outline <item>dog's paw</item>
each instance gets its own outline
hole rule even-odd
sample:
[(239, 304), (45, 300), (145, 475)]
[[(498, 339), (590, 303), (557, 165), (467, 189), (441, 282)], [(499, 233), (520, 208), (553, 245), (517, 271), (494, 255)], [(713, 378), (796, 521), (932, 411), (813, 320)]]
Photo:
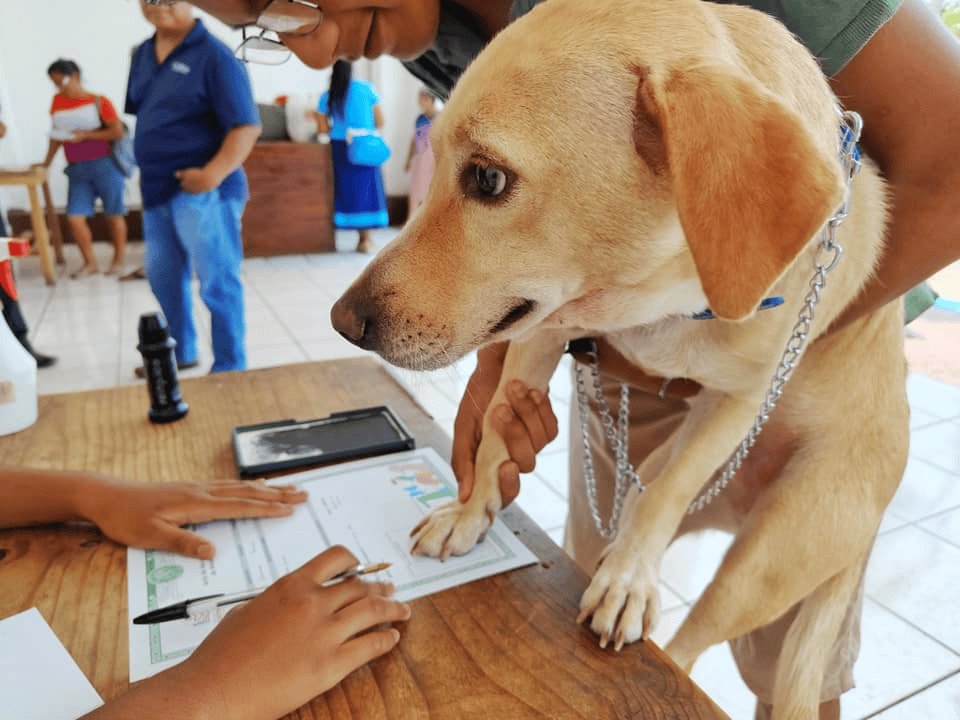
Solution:
[(616, 651), (621, 650), (624, 645), (647, 637), (659, 618), (660, 604), (658, 585), (658, 572), (654, 566), (637, 557), (636, 553), (613, 547), (605, 556), (581, 600), (577, 622), (581, 623), (592, 615), (590, 628), (600, 636), (600, 646), (605, 649), (612, 637)]
[(423, 519), (411, 532), (413, 543), (410, 553), (440, 558), (445, 560), (452, 555), (462, 555), (467, 553), (482, 539), (494, 520), (494, 513), (484, 507), (453, 501), (436, 509)]

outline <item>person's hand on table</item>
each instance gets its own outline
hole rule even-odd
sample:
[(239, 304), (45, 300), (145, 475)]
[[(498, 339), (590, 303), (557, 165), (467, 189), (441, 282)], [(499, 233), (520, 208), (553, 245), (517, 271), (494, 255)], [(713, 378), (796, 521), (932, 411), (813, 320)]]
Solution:
[[(511, 459), (502, 463), (498, 470), (498, 479), (504, 508), (519, 495), (519, 473), (534, 470), (536, 454), (557, 436), (558, 425), (547, 395), (535, 389), (531, 390), (518, 380), (513, 380), (508, 385), (506, 394), (509, 404), (502, 404), (494, 409), (492, 425), (505, 441)], [(460, 403), (455, 421), (451, 464), (459, 483), (459, 500), (464, 503), (471, 495), (475, 481), (475, 459), (482, 435), (484, 415), (500, 380), (508, 343), (499, 343), (479, 350), (477, 354), (477, 367), (472, 374)]]
[(358, 564), (356, 557), (339, 545), (324, 552), (300, 568), (282, 578), (250, 602), (232, 609), (188, 659), (133, 688), (130, 692), (87, 716), (87, 720), (134, 717), (139, 713), (170, 718), (229, 718), (233, 720), (270, 720), (284, 716), (336, 685), (351, 672), (392, 650), (400, 639), (399, 630), (384, 624), (406, 621), (410, 616), (410, 606), (390, 599), (394, 586), (382, 583), (368, 583), (356, 578), (323, 588), (322, 583)]
[(198, 484), (134, 484), (103, 479), (93, 483), (82, 493), (83, 516), (98, 526), (104, 535), (121, 544), (145, 548), (172, 551), (189, 557), (211, 559), (216, 549), (206, 539), (180, 526), (230, 518), (275, 517), (291, 515), (295, 505), (306, 500), (306, 493), (292, 486), (267, 486), (261, 481), (227, 481)]

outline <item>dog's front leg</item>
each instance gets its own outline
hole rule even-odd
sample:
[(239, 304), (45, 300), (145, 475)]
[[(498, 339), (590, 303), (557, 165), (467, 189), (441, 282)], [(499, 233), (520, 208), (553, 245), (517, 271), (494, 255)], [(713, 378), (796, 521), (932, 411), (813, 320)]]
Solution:
[(657, 584), (662, 556), (678, 529), (688, 507), (717, 468), (726, 461), (753, 421), (759, 403), (755, 399), (729, 396), (701, 391), (689, 414), (673, 436), (645, 460), (638, 471), (644, 482), (655, 477), (642, 494), (632, 492), (625, 507), (623, 522), (616, 538), (607, 549), (593, 578), (581, 601), (580, 622), (592, 615), (591, 629), (600, 635), (602, 647), (612, 638), (618, 650), (626, 643), (645, 637), (657, 620), (659, 604)]
[(497, 388), (485, 412), (482, 435), (476, 458), (475, 482), (471, 496), (466, 503), (453, 501), (439, 508), (426, 517), (411, 533), (414, 540), (412, 552), (445, 559), (451, 555), (465, 555), (482, 537), (503, 505), (498, 482), (498, 470), (501, 463), (509, 459), (506, 444), (491, 425), (493, 408), (506, 402), (505, 387), (510, 380), (519, 379), (529, 387), (546, 392), (547, 385), (564, 351), (567, 336), (545, 330), (522, 341), (511, 341)]

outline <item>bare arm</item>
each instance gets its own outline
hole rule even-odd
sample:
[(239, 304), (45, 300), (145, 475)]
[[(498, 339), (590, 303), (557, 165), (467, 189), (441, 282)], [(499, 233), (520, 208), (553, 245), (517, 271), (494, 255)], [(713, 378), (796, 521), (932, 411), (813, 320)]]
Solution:
[(101, 482), (102, 478), (89, 473), (48, 471), (6, 468), (0, 470), (0, 528), (86, 519), (80, 507), (82, 498), (89, 489)]
[(242, 125), (233, 128), (227, 133), (219, 150), (202, 168), (192, 167), (177, 171), (176, 176), (184, 190), (191, 193), (209, 192), (220, 185), (228, 175), (240, 167), (248, 157), (261, 133), (260, 125)]
[(864, 117), (863, 146), (880, 167), (890, 184), (892, 215), (887, 234), (886, 250), (874, 279), (830, 329), (835, 330), (893, 300), (960, 257), (960, 215), (957, 211), (957, 194), (960, 183), (960, 134), (949, 130), (960, 116), (960, 45), (920, 0), (906, 0), (903, 6), (832, 81), (833, 88), (845, 106), (858, 112)]
[(47, 153), (42, 165), (48, 168), (62, 145), (60, 141), (50, 139)]
[(306, 494), (291, 486), (267, 487), (261, 482), (228, 481), (197, 484), (141, 484), (125, 482), (103, 475), (89, 472), (0, 468), (0, 528), (73, 521), (87, 521), (96, 524), (106, 536), (122, 544), (173, 551), (193, 557), (212, 558), (214, 548), (200, 536), (181, 526), (224, 518), (282, 516), (289, 515), (296, 504), (305, 501)]
[(375, 128), (379, 129), (383, 127), (384, 123), (384, 118), (382, 110), (379, 104), (373, 106), (373, 110), (374, 122)]
[(206, 164), (205, 168), (219, 178), (218, 185), (231, 173), (240, 167), (250, 154), (261, 133), (261, 127), (257, 125), (242, 125), (231, 129), (227, 134), (217, 154)]
[(75, 133), (75, 141), (84, 141), (99, 140), (111, 142), (122, 138), (125, 131), (121, 119), (115, 119), (106, 123), (105, 127), (96, 130), (79, 132)]

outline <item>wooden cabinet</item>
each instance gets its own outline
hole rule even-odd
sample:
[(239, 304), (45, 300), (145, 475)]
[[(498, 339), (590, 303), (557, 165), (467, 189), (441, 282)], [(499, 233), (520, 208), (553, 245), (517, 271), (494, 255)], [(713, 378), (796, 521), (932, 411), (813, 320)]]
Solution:
[(250, 187), (250, 196), (243, 219), (244, 256), (248, 257), (335, 251), (334, 227), (332, 158), (329, 145), (316, 143), (297, 143), (286, 141), (268, 141), (258, 143), (244, 164)]

